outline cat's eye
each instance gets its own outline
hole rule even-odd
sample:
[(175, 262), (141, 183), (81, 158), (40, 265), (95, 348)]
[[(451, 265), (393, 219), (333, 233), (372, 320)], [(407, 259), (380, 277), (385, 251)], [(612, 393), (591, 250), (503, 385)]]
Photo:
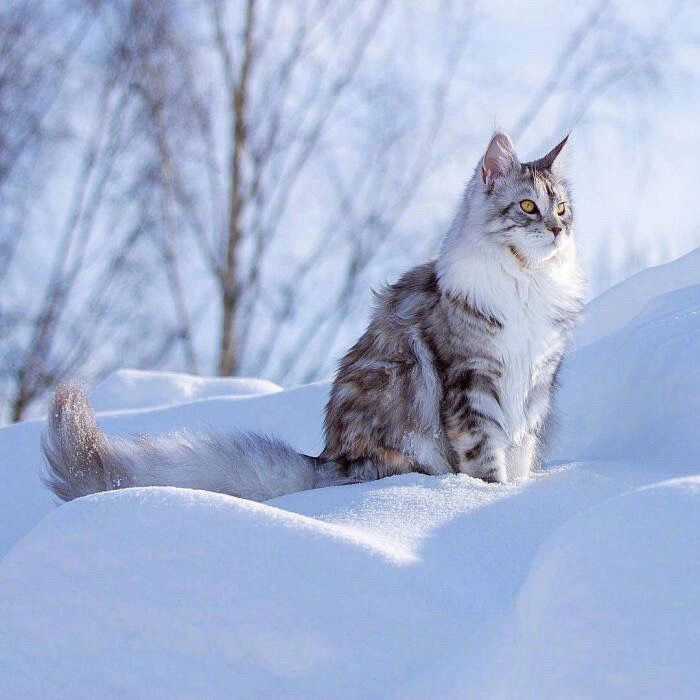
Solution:
[(557, 214), (561, 216), (565, 213), (566, 209), (566, 203), (564, 202), (560, 202), (557, 206), (556, 210)]
[(520, 206), (522, 210), (526, 213), (531, 214), (537, 212), (537, 207), (535, 203), (529, 199), (525, 199), (520, 201)]

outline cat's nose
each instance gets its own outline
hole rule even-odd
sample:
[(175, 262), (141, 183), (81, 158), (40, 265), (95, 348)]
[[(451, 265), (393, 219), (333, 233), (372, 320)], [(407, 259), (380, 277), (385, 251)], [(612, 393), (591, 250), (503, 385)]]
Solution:
[(553, 234), (555, 238), (559, 235), (562, 230), (563, 229), (559, 226), (554, 226), (548, 227), (549, 229)]

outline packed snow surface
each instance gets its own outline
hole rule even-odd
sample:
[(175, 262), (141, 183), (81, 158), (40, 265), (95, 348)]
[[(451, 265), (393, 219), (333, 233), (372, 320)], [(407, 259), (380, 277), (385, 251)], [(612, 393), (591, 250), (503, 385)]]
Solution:
[(181, 373), (123, 369), (113, 373), (97, 386), (91, 393), (91, 400), (96, 411), (122, 411), (126, 409), (146, 408), (220, 396), (235, 397), (273, 393), (283, 389), (269, 380), (250, 378), (228, 377), (205, 378)]
[[(595, 697), (700, 697), (700, 252), (644, 272), (595, 299), (562, 371), (557, 408), (560, 426), (545, 469), (526, 482), (492, 486), (465, 476), (404, 475), (375, 482), (288, 495), (260, 504), (213, 493), (170, 488), (140, 488), (89, 496), (58, 507), (41, 483), (40, 422), (27, 422), (0, 431), (0, 697), (500, 697), (504, 698)], [(188, 428), (248, 429), (277, 434), (305, 452), (319, 451), (327, 382), (287, 391), (256, 380), (205, 380), (179, 375), (122, 371), (95, 390), (101, 425), (112, 433), (146, 433)]]

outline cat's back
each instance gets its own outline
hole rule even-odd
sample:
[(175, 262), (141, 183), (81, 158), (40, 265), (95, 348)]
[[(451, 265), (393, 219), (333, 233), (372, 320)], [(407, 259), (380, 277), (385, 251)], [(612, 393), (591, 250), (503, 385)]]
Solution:
[(375, 318), (388, 317), (401, 324), (415, 322), (417, 318), (430, 313), (437, 303), (440, 295), (436, 270), (436, 260), (431, 260), (411, 269), (402, 275), (398, 281), (388, 286), (377, 295), (377, 306)]
[(396, 368), (406, 368), (415, 361), (415, 335), (423, 319), (430, 316), (438, 303), (440, 298), (434, 259), (408, 270), (394, 283), (375, 293), (375, 309), (367, 329), (341, 360), (333, 387), (334, 392), (347, 381), (368, 373), (374, 380)]
[[(440, 298), (434, 260), (405, 272), (399, 280), (377, 293), (375, 310), (368, 328), (341, 360), (331, 391), (325, 417), (326, 447), (321, 458), (355, 460), (367, 458), (393, 466), (395, 472), (411, 470), (410, 460), (394, 448), (406, 430), (421, 420), (417, 396), (425, 391), (427, 365), (432, 361), (420, 340), (421, 320), (431, 315)], [(429, 400), (431, 412), (437, 414), (438, 393), (434, 387)]]

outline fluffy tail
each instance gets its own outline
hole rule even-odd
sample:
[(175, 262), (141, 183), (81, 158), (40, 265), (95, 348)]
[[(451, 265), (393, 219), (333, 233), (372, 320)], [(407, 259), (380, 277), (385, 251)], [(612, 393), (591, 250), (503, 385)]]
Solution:
[(94, 413), (84, 392), (76, 386), (64, 385), (56, 391), (50, 408), (47, 431), (42, 440), (42, 447), (48, 466), (47, 485), (62, 499), (66, 501), (95, 492), (137, 486), (174, 486), (214, 491), (258, 501), (297, 491), (344, 483), (351, 481), (340, 474), (336, 464), (298, 453), (281, 441), (249, 433), (233, 435), (174, 433), (157, 437), (109, 438), (98, 428)]

